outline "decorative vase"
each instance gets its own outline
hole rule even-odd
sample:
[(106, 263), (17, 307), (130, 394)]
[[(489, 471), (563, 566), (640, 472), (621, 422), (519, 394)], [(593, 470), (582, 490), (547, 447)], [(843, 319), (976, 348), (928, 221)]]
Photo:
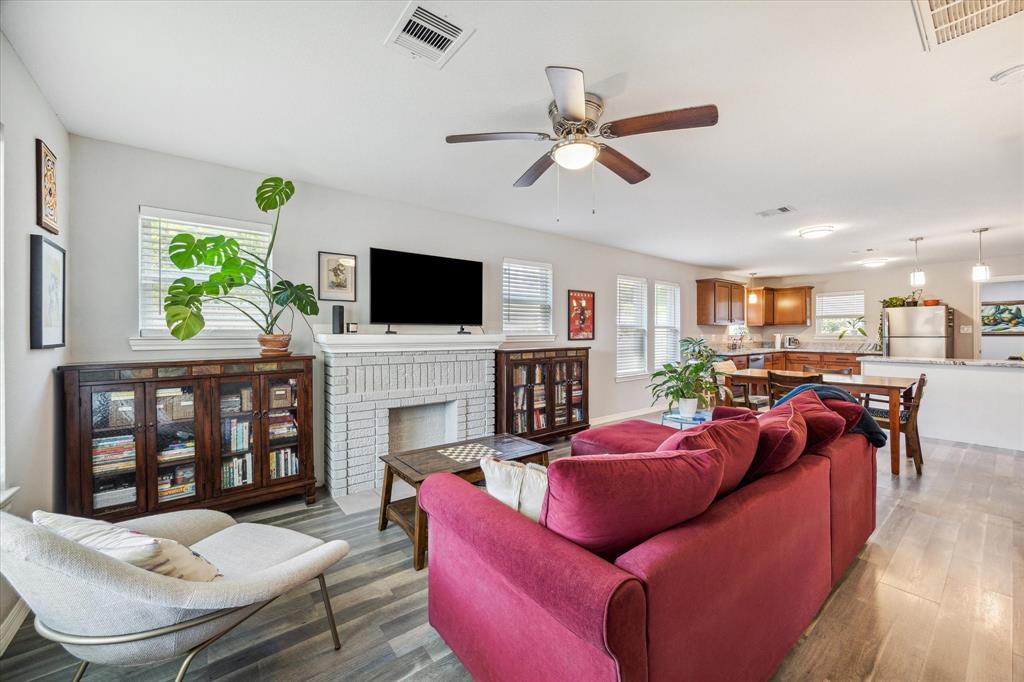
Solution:
[(257, 338), (261, 348), (261, 356), (266, 357), (282, 357), (291, 355), (289, 348), (291, 338), (291, 334), (260, 334)]
[(698, 399), (693, 398), (691, 399), (681, 399), (679, 405), (679, 413), (681, 417), (691, 418), (695, 416), (698, 406)]

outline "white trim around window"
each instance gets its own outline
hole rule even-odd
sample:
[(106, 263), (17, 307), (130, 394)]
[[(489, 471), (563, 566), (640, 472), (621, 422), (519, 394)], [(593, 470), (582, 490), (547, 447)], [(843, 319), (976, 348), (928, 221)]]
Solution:
[(659, 368), (666, 364), (679, 362), (680, 358), (681, 314), (680, 291), (680, 284), (656, 280), (654, 284), (654, 362), (655, 368)]
[(553, 269), (551, 264), (547, 263), (505, 258), (502, 264), (502, 330), (510, 340), (518, 339), (536, 341), (553, 340)]
[(825, 329), (829, 322), (838, 322), (864, 316), (865, 304), (863, 290), (854, 290), (852, 291), (824, 292), (815, 294), (815, 336), (820, 338), (835, 339), (839, 336), (839, 330), (832, 327)]

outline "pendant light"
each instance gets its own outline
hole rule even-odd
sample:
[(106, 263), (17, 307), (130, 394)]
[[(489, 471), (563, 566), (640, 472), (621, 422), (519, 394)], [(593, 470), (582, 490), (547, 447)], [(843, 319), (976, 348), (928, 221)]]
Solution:
[(914, 237), (909, 240), (914, 243), (914, 260), (915, 266), (910, 275), (910, 283), (912, 287), (917, 288), (924, 287), (926, 280), (925, 274), (919, 265), (918, 258), (918, 243), (923, 240), (923, 237)]
[[(750, 304), (757, 304), (759, 299), (756, 291), (751, 290), (748, 294), (747, 301)], [(748, 273), (752, 280), (757, 273), (755, 272)]]
[(982, 257), (982, 234), (990, 229), (988, 228), (977, 228), (971, 231), (978, 235), (978, 262), (972, 268), (972, 281), (977, 282), (984, 282), (990, 280), (990, 269), (988, 265), (984, 264)]

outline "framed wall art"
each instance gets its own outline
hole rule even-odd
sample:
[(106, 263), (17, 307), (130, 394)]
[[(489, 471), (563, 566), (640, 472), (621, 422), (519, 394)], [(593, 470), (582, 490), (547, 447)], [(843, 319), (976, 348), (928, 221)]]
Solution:
[(32, 235), (30, 253), (30, 348), (35, 349), (57, 348), (65, 346), (65, 250), (50, 240), (38, 235)]
[(1016, 300), (1012, 301), (990, 302), (981, 302), (981, 332), (983, 336), (1024, 335), (1024, 300)]
[(596, 324), (595, 292), (590, 291), (568, 290), (568, 340), (594, 340)]
[(58, 223), (58, 196), (56, 174), (56, 159), (53, 153), (42, 140), (36, 138), (36, 191), (37, 225), (55, 234), (59, 234)]
[(352, 255), (319, 251), (318, 280), (318, 299), (323, 300), (347, 301), (352, 302), (356, 301), (356, 256)]

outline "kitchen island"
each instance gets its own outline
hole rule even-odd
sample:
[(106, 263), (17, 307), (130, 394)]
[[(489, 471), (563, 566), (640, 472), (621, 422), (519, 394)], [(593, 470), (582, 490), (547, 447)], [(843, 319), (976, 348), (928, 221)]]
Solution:
[(914, 378), (926, 373), (927, 381), (918, 421), (921, 437), (1024, 451), (1024, 361), (866, 356), (859, 358), (864, 375)]

